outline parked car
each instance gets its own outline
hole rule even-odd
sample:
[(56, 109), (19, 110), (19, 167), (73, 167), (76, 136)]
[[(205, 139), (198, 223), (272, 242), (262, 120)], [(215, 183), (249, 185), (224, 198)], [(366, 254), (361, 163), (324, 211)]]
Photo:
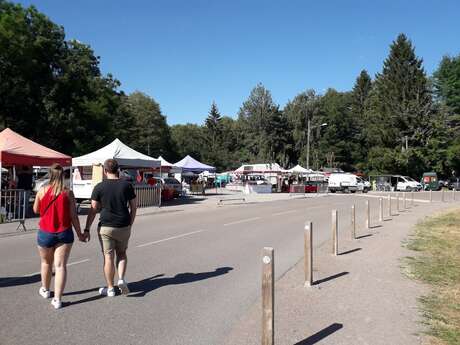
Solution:
[(357, 191), (361, 191), (366, 194), (370, 189), (370, 183), (355, 175), (350, 173), (332, 173), (329, 178), (328, 183), (328, 189), (332, 194), (338, 191), (355, 193)]
[(172, 189), (173, 191), (174, 197), (178, 197), (182, 195), (182, 186), (180, 182), (177, 179), (173, 178), (164, 178), (162, 179), (161, 179), (163, 187), (164, 188)]
[(408, 176), (398, 176), (398, 182), (397, 180), (396, 190), (399, 191), (419, 191), (422, 189), (422, 185), (418, 182)]
[[(50, 178), (49, 172), (39, 178), (34, 180), (33, 185), (33, 190), (36, 194), (40, 189), (40, 188), (45, 186), (48, 185)], [(70, 168), (64, 168), (64, 183), (69, 189), (70, 187)]]

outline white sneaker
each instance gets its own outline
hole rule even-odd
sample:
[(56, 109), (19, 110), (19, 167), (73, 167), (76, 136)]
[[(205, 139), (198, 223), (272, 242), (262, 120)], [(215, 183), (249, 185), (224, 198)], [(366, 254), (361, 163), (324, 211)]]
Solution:
[(39, 292), (39, 293), (42, 297), (46, 299), (50, 298), (50, 291), (45, 289), (44, 287), (40, 287)]
[(54, 297), (51, 301), (51, 305), (56, 309), (60, 309), (62, 306), (62, 302), (59, 300), (55, 298)]
[(122, 279), (119, 279), (117, 285), (121, 292), (121, 294), (126, 295), (130, 292), (126, 281)]
[(99, 289), (99, 294), (104, 296), (113, 297), (115, 296), (115, 292), (114, 288), (110, 288), (104, 287)]

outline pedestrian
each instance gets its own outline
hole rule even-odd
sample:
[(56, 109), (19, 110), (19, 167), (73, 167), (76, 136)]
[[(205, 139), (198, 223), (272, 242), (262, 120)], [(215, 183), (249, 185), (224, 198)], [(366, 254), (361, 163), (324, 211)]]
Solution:
[(67, 263), (74, 239), (72, 225), (80, 241), (84, 241), (85, 237), (81, 230), (74, 197), (73, 193), (64, 186), (64, 169), (58, 164), (54, 164), (49, 168), (50, 181), (48, 185), (41, 188), (36, 195), (33, 207), (34, 212), (40, 215), (39, 228), (37, 236), (38, 248), (41, 260), (41, 279), (42, 285), (39, 290), (39, 294), (44, 298), (51, 298), (50, 287), (53, 262), (55, 269), (55, 282), (54, 297), (51, 301), (52, 306), (56, 309), (61, 308), (62, 304), (61, 299), (66, 282), (67, 274)]
[(85, 236), (89, 242), (90, 236), (90, 228), (94, 220), (96, 214), (100, 209), (100, 215), (98, 227), (98, 235), (103, 253), (104, 263), (104, 274), (107, 286), (99, 289), (99, 294), (111, 297), (115, 296), (114, 282), (115, 270), (116, 265), (119, 279), (117, 285), (123, 295), (129, 294), (129, 289), (125, 277), (127, 265), (127, 255), (126, 253), (131, 232), (131, 228), (135, 218), (137, 206), (136, 201), (136, 196), (132, 184), (124, 179), (119, 179), (119, 167), (117, 161), (113, 159), (107, 159), (104, 163), (104, 174), (106, 178), (101, 182), (95, 186), (91, 198), (91, 207), (86, 221)]

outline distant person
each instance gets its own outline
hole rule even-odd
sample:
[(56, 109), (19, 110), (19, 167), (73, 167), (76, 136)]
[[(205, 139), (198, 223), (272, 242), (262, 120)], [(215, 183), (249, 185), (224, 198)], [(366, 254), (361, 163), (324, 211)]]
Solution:
[(44, 298), (50, 298), (50, 284), (52, 276), (52, 267), (54, 262), (55, 270), (55, 282), (54, 297), (51, 302), (52, 306), (56, 309), (61, 308), (62, 304), (61, 299), (66, 282), (67, 274), (67, 263), (68, 259), (74, 239), (72, 224), (80, 241), (84, 241), (85, 237), (81, 230), (76, 208), (75, 200), (72, 192), (65, 187), (64, 182), (64, 169), (58, 164), (53, 164), (49, 169), (50, 180), (49, 184), (41, 188), (37, 193), (33, 207), (35, 213), (40, 214), (39, 229), (37, 235), (38, 248), (41, 259), (41, 277), (42, 285), (39, 290), (39, 294)]
[[(33, 186), (33, 178), (32, 169), (28, 166), (23, 166), (21, 171), (17, 174), (17, 189), (24, 190), (24, 200), (20, 199), (20, 208), (21, 212), (20, 217), (24, 216), (28, 213), (30, 196)], [(25, 204), (25, 209), (24, 207)]]
[(117, 161), (113, 159), (109, 159), (104, 162), (104, 174), (107, 178), (95, 186), (91, 198), (91, 207), (86, 221), (85, 236), (89, 242), (90, 236), (90, 228), (94, 220), (97, 211), (101, 210), (98, 228), (98, 234), (103, 253), (104, 261), (104, 274), (107, 286), (99, 289), (99, 294), (111, 297), (115, 296), (114, 282), (115, 270), (115, 254), (116, 256), (116, 263), (119, 279), (117, 284), (122, 294), (129, 294), (129, 289), (125, 277), (127, 265), (127, 256), (126, 251), (128, 247), (128, 243), (131, 233), (131, 227), (134, 222), (137, 208), (136, 197), (132, 184), (125, 180), (119, 178), (119, 167)]

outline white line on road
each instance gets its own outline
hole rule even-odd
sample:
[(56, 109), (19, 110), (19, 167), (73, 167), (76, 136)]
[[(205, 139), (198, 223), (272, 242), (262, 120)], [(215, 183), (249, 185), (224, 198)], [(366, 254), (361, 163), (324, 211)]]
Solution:
[(156, 244), (167, 241), (184, 237), (189, 236), (193, 234), (200, 233), (205, 231), (207, 230), (198, 230), (196, 231), (195, 231), (179, 235), (163, 239), (155, 241), (142, 244), (135, 246), (138, 248), (151, 245)]
[(286, 211), (272, 214), (272, 216), (278, 216), (287, 214), (299, 212), (296, 210), (288, 210), (290, 211)]
[[(84, 259), (79, 261), (68, 263), (67, 266), (69, 266), (76, 265), (82, 263), (90, 261), (90, 259)], [(41, 272), (39, 271), (37, 272), (32, 273), (24, 275), (22, 276), (24, 277), (30, 277), (32, 276), (41, 274)]]
[(243, 223), (252, 221), (262, 219), (259, 217), (252, 217), (254, 218), (250, 218), (241, 220), (228, 223), (224, 224), (223, 225), (223, 226), (227, 226)]

